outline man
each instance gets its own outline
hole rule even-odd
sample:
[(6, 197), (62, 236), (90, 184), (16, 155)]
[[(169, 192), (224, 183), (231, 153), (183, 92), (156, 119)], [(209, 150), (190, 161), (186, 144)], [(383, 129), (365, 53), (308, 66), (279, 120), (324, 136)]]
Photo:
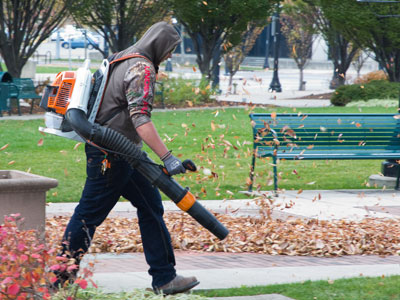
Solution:
[[(152, 285), (155, 293), (172, 294), (188, 291), (199, 283), (195, 277), (184, 277), (176, 275), (174, 254), (169, 233), (163, 219), (163, 208), (159, 191), (143, 176), (136, 170), (131, 168), (123, 158), (117, 155), (105, 154), (95, 147), (86, 144), (85, 149), (87, 157), (87, 178), (81, 199), (66, 229), (64, 236), (62, 255), (75, 258), (78, 264), (82, 255), (87, 252), (96, 228), (102, 223), (121, 196), (127, 199), (137, 208), (138, 220), (141, 233), (145, 258), (150, 267), (149, 273), (152, 277)], [(95, 122), (120, 132), (140, 147), (143, 141), (159, 156), (170, 175), (185, 173), (185, 169), (179, 159), (173, 156), (162, 141), (151, 120), (151, 115), (157, 71), (161, 62), (170, 57), (181, 40), (175, 29), (165, 22), (159, 22), (150, 27), (140, 40), (132, 46), (110, 57), (111, 65), (109, 78), (101, 105)], [(57, 275), (60, 283), (70, 280), (71, 274), (63, 273)]]

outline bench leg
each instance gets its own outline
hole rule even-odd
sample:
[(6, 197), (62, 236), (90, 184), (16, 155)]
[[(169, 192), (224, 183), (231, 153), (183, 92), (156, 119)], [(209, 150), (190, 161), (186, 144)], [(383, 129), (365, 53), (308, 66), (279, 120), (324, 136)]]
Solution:
[(21, 112), (20, 108), (19, 99), (17, 98), (10, 98), (10, 108), (9, 113), (11, 116), (12, 104), (12, 100), (14, 100), (16, 104), (17, 108), (18, 115), (21, 116)]
[(20, 103), (19, 101), (21, 100), (17, 99), (16, 99), (18, 114), (20, 116), (21, 116)]
[(248, 190), (248, 192), (252, 192), (253, 184), (254, 175), (255, 165), (256, 156), (255, 151), (257, 150), (253, 149), (253, 153), (252, 162), (250, 173), (250, 184)]
[(278, 197), (278, 193), (277, 192), (278, 188), (278, 184), (277, 167), (277, 160), (276, 156), (273, 156), (273, 165), (274, 181), (274, 194), (277, 198)]
[(400, 168), (398, 168), (398, 172), (396, 182), (395, 190), (399, 190), (399, 186), (400, 176)]
[(31, 103), (30, 114), (34, 113), (33, 112), (33, 110), (35, 99), (31, 99)]

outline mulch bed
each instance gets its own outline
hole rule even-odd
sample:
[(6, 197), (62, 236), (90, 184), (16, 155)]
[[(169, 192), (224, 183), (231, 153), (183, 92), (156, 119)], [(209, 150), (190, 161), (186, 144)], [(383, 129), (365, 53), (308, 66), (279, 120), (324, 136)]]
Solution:
[(315, 94), (312, 94), (301, 97), (295, 98), (298, 99), (331, 99), (331, 98), (333, 94), (333, 92), (329, 93)]

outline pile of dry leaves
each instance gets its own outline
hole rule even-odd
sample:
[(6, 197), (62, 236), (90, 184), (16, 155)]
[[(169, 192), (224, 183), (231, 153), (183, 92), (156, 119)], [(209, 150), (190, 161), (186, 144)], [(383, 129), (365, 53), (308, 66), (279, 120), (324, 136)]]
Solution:
[[(184, 250), (264, 253), (274, 255), (324, 256), (329, 257), (347, 255), (400, 255), (400, 224), (397, 220), (365, 219), (359, 222), (341, 220), (335, 221), (302, 220), (296, 219), (278, 220), (262, 217), (233, 217), (229, 215), (217, 215), (218, 219), (230, 230), (230, 234), (224, 241), (220, 241), (185, 213), (167, 213), (164, 218), (170, 231), (174, 248)], [(97, 229), (90, 252), (143, 252), (139, 228), (135, 217), (131, 219), (118, 217), (116, 218), (109, 218)], [(65, 217), (54, 217), (47, 220), (47, 226), (48, 240), (57, 245), (69, 218)]]

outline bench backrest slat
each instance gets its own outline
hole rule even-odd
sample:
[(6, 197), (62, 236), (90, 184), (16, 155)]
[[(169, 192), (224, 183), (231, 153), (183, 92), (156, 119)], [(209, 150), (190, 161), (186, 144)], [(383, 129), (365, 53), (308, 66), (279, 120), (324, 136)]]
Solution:
[(13, 78), (13, 84), (14, 84), (18, 87), (19, 91), (19, 98), (36, 98), (41, 97), (36, 93), (36, 89), (35, 87), (32, 79), (28, 78)]
[[(306, 115), (288, 114), (251, 114), (255, 147), (268, 147), (273, 148), (277, 145), (276, 137), (279, 142), (279, 151), (286, 151), (290, 149), (313, 151), (319, 151), (343, 149), (352, 149), (355, 151), (372, 151), (378, 149), (393, 150), (400, 150), (400, 121), (395, 114), (310, 114)], [(274, 130), (277, 136), (273, 135), (270, 129)]]

